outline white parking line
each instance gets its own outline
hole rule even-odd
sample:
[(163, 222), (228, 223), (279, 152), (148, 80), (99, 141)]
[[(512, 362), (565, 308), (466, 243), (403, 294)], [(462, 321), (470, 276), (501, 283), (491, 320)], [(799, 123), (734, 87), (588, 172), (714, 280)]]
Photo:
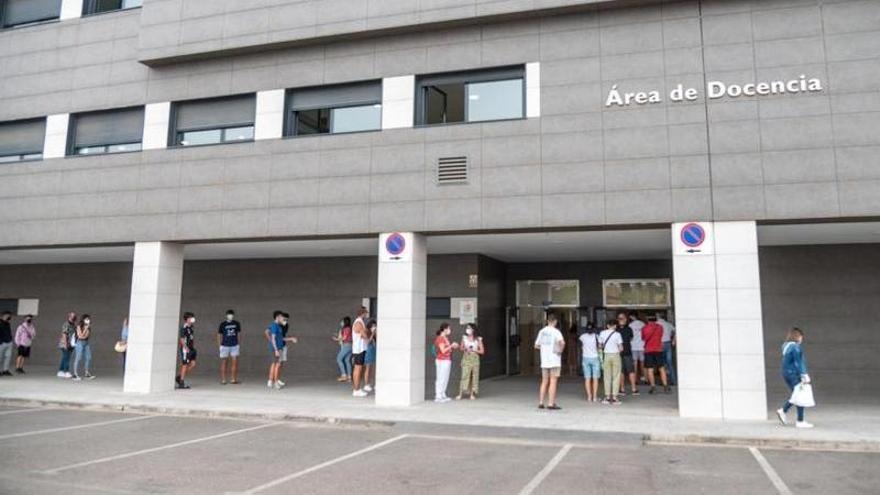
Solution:
[(572, 448), (573, 444), (565, 444), (548, 463), (519, 493), (519, 495), (530, 495), (541, 483), (555, 468), (562, 460)]
[(10, 434), (4, 435), (0, 435), (0, 440), (23, 437), (42, 434), (59, 432), (94, 427), (102, 426), (119, 423), (144, 420), (153, 418), (155, 416), (139, 416), (127, 418), (107, 421), (64, 427)]
[(760, 466), (761, 466), (765, 473), (781, 495), (792, 495), (791, 491), (775, 470), (757, 448), (753, 447), (749, 447), (749, 450)]
[(241, 493), (246, 494), (254, 494), (286, 482), (339, 463), (363, 454), (383, 447), (405, 438), (410, 435), (405, 434), (386, 440), (365, 448), (336, 458), (311, 467), (281, 478), (274, 480)]
[(54, 409), (44, 408), (30, 408), (26, 409), (22, 409), (10, 410), (0, 411), (0, 415), (8, 415), (12, 414), (32, 412), (41, 411), (51, 411)]
[(279, 425), (280, 423), (268, 423), (253, 427), (246, 428), (209, 436), (142, 450), (130, 452), (83, 462), (42, 471), (41, 474), (53, 475), (58, 473), (64, 471), (91, 465), (113, 461), (150, 453), (179, 447), (221, 438)]

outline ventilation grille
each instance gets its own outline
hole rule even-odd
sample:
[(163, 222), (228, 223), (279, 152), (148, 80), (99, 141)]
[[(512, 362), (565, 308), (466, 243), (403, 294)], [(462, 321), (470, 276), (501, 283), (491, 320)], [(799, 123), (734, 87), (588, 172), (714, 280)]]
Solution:
[(460, 156), (456, 157), (440, 157), (437, 161), (437, 185), (458, 184), (464, 184), (468, 182), (468, 158), (465, 156)]

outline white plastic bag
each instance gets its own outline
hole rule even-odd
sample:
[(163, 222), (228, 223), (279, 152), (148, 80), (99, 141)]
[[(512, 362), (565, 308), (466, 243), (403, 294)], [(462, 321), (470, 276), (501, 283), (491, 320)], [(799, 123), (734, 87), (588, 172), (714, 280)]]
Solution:
[(794, 388), (789, 402), (795, 406), (806, 407), (814, 407), (815, 403), (811, 384), (807, 383), (799, 383)]

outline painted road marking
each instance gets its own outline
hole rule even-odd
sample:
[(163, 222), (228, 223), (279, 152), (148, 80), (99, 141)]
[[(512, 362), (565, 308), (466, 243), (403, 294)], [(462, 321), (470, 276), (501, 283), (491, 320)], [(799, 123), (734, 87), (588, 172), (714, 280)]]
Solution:
[(284, 477), (269, 482), (241, 493), (248, 494), (254, 494), (317, 471), (361, 455), (381, 448), (408, 437), (409, 435), (403, 434), (348, 454), (336, 458), (316, 465)]
[(556, 467), (563, 459), (572, 448), (573, 444), (565, 444), (548, 463), (519, 493), (519, 495), (530, 495)]
[(43, 408), (30, 408), (26, 409), (22, 409), (10, 410), (0, 411), (0, 415), (7, 415), (12, 414), (32, 412), (45, 411), (53, 411), (53, 409)]
[(60, 472), (92, 465), (124, 459), (136, 456), (179, 447), (230, 436), (266, 428), (279, 425), (283, 423), (268, 423), (253, 427), (246, 428), (180, 442), (116, 455), (78, 463), (42, 471), (41, 473), (49, 475), (53, 475)]
[(761, 466), (765, 473), (781, 495), (792, 495), (791, 491), (782, 479), (758, 449), (754, 447), (749, 447), (749, 450), (760, 466)]
[(79, 425), (41, 430), (32, 431), (5, 435), (0, 435), (0, 440), (23, 437), (42, 434), (52, 433), (79, 429), (95, 427), (126, 422), (145, 420), (154, 418), (156, 416), (139, 416), (127, 418)]

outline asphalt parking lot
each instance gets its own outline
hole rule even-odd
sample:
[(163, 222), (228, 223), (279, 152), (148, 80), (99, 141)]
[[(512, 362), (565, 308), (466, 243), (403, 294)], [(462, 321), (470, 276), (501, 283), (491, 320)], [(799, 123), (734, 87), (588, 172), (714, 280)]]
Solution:
[(637, 435), (500, 428), (495, 429), (404, 424), (394, 425), (323, 425), (287, 422), (265, 422), (63, 409), (0, 407), (0, 493), (18, 494), (75, 493), (214, 493), (502, 494), (665, 493), (758, 494), (874, 494), (880, 492), (880, 454), (675, 445), (645, 445)]

